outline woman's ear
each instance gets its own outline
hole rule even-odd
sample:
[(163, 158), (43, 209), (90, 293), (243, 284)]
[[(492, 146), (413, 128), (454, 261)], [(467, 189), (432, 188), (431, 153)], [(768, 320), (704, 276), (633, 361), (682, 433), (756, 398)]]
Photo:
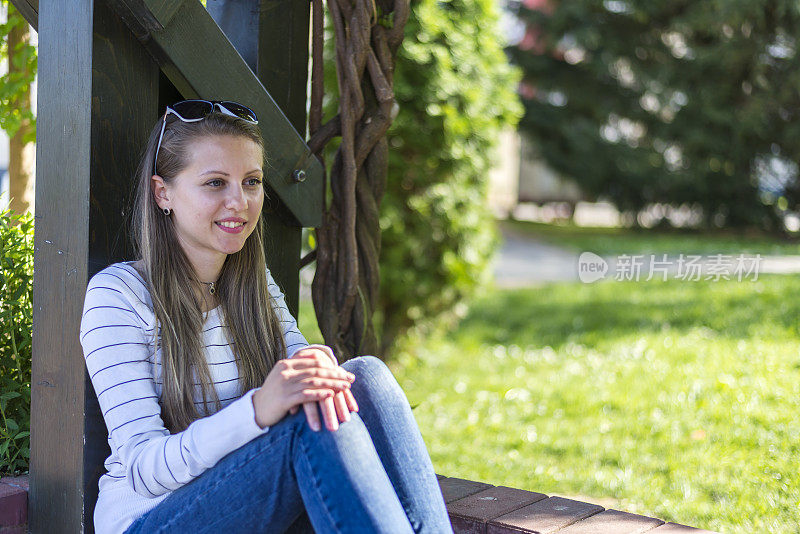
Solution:
[(151, 176), (151, 188), (158, 206), (162, 209), (170, 207), (169, 197), (166, 185), (161, 176), (156, 175)]

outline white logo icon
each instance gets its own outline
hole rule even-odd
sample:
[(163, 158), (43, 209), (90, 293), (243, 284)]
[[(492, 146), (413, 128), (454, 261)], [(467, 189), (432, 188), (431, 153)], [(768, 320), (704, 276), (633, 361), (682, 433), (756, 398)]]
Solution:
[(580, 281), (584, 283), (592, 283), (605, 277), (609, 269), (608, 263), (601, 257), (591, 252), (584, 252), (579, 256), (578, 265), (578, 273)]

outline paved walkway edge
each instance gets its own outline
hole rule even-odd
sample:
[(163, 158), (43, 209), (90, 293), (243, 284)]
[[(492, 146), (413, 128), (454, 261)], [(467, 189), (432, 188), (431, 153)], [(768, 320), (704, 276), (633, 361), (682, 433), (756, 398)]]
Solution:
[[(502, 486), (437, 475), (455, 534), (495, 534), (544, 533), (575, 534), (584, 533), (607, 534), (629, 534), (650, 532), (654, 534), (709, 533), (709, 531), (616, 510), (608, 510), (598, 505)], [(0, 479), (0, 534), (23, 534), (27, 533), (28, 475), (17, 477), (7, 477)]]

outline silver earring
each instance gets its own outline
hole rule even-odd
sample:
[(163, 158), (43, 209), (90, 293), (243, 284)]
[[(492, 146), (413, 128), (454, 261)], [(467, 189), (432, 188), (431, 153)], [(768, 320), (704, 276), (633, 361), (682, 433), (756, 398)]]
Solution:
[(169, 208), (163, 208), (163, 213), (167, 216), (169, 216), (171, 213), (171, 209)]

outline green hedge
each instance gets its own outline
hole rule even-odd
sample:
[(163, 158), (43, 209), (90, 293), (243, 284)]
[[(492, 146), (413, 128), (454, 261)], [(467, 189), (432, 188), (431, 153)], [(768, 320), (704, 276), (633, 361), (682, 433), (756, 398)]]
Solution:
[(0, 474), (16, 474), (27, 471), (30, 457), (30, 401), (32, 322), (33, 240), (33, 217), (29, 214), (17, 217), (7, 211), (0, 214), (0, 240), (2, 244), (0, 255), (0, 418)]
[(515, 91), (520, 73), (510, 66), (502, 48), (498, 6), (494, 0), (414, 0), (396, 66), (394, 89), (400, 112), (388, 133), (389, 151), (388, 181), (381, 209), (382, 250), (380, 259), (381, 287), (378, 318), (384, 350), (409, 331), (424, 331), (453, 318), (475, 292), (491, 280), (490, 261), (498, 242), (495, 226), (487, 204), (488, 174), (495, 160), (500, 131), (515, 126), (523, 111)]

